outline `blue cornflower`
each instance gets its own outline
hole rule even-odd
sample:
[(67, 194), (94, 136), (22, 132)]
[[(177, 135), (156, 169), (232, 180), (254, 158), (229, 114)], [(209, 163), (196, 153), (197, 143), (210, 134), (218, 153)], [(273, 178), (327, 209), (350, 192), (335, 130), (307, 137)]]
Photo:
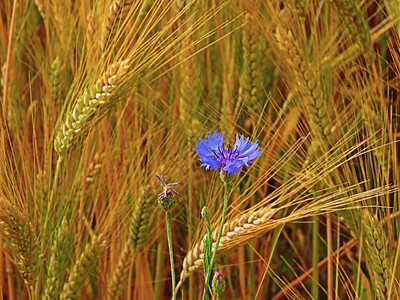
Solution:
[(203, 162), (202, 166), (206, 166), (206, 170), (213, 169), (217, 170), (220, 166), (222, 171), (231, 175), (236, 173), (241, 170), (242, 165), (249, 166), (254, 158), (261, 154), (258, 145), (258, 140), (254, 143), (249, 143), (249, 138), (244, 138), (244, 136), (236, 135), (236, 141), (232, 149), (229, 144), (227, 148), (223, 144), (223, 132), (220, 133), (216, 130), (214, 134), (208, 133), (208, 140), (200, 138), (200, 142), (196, 142), (197, 149), (193, 149), (199, 155), (201, 163)]

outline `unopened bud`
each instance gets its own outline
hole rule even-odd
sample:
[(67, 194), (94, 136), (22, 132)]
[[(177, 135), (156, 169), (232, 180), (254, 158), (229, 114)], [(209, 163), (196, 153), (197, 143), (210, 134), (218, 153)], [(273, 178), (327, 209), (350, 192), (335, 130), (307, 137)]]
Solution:
[(212, 287), (213, 291), (219, 295), (220, 295), (224, 292), (226, 285), (224, 280), (222, 276), (218, 270), (215, 273), (215, 274), (212, 281)]

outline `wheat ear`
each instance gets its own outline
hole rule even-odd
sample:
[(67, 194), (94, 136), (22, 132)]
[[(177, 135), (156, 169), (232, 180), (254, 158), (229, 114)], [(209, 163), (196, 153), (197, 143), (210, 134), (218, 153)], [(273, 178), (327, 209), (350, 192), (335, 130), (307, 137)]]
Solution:
[(20, 210), (15, 205), (0, 197), (0, 233), (9, 247), (15, 264), (24, 281), (28, 288), (32, 290), (35, 283), (37, 264), (37, 246), (33, 230), (29, 221), (26, 216), (22, 214)]
[(108, 285), (107, 290), (107, 299), (110, 300), (117, 299), (120, 295), (123, 285), (123, 283), (127, 276), (129, 272), (129, 263), (131, 256), (131, 242), (128, 238), (122, 249), (122, 251), (119, 257), (117, 265), (112, 274), (111, 279)]
[(148, 233), (150, 218), (152, 213), (151, 198), (145, 197), (147, 198), (141, 198), (136, 205), (133, 211), (130, 221), (129, 230), (132, 249), (133, 253), (139, 251), (145, 244)]
[(53, 100), (57, 101), (60, 100), (61, 96), (61, 73), (62, 65), (60, 60), (57, 56), (53, 61), (51, 65), (49, 77), (49, 81), (50, 89)]
[(307, 106), (312, 121), (314, 125), (318, 126), (318, 131), (321, 136), (321, 140), (329, 141), (332, 127), (325, 105), (319, 78), (312, 68), (309, 62), (303, 58), (305, 56), (301, 54), (299, 48), (290, 31), (288, 31), (279, 26), (275, 30), (275, 38), (280, 50), (285, 58), (286, 62), (291, 69), (294, 75), (296, 84), (295, 88)]
[(47, 279), (45, 285), (43, 297), (44, 300), (53, 300), (59, 299), (60, 294), (65, 270), (66, 259), (65, 254), (66, 254), (65, 243), (67, 237), (68, 231), (68, 224), (64, 218), (60, 226), (55, 233), (53, 245), (51, 247), (49, 255), (49, 261), (47, 271)]
[[(371, 137), (371, 142), (375, 144), (380, 145), (388, 143), (388, 135), (390, 134), (383, 132), (386, 130), (384, 125), (385, 123), (374, 109), (371, 102), (369, 103), (361, 100), (361, 111), (364, 121), (364, 125), (366, 129)], [(380, 166), (384, 175), (389, 174), (391, 169), (390, 157), (388, 152), (387, 147), (379, 147), (372, 152)]]
[(112, 64), (111, 66), (92, 87), (84, 91), (83, 96), (79, 97), (75, 105), (72, 110), (68, 112), (65, 120), (62, 124), (57, 132), (54, 142), (54, 147), (57, 153), (60, 155), (64, 154), (67, 150), (76, 145), (77, 140), (79, 136), (83, 136), (87, 134), (94, 119), (98, 121), (102, 116), (102, 114), (106, 108), (113, 104), (114, 97), (123, 80), (129, 69), (129, 64), (127, 60)]
[[(219, 246), (218, 247), (217, 254), (224, 252), (244, 243), (260, 234), (265, 233), (269, 223), (276, 210), (269, 207), (266, 207), (250, 213), (245, 214), (242, 216), (226, 222), (224, 226)], [(197, 242), (191, 250), (187, 252), (183, 262), (183, 269), (180, 276), (180, 280), (177, 286), (178, 288), (191, 273), (202, 268), (203, 264), (204, 250), (204, 242), (202, 238), (199, 242)], [(219, 227), (212, 232), (212, 240), (213, 242), (212, 249), (214, 249)]]
[(130, 220), (129, 233), (129, 237), (123, 247), (117, 263), (117, 266), (113, 272), (107, 288), (107, 299), (114, 299), (118, 298), (123, 287), (123, 283), (128, 275), (129, 269), (128, 263), (133, 254), (140, 250), (145, 244), (148, 234), (149, 222), (151, 215), (151, 211), (150, 198), (146, 198), (143, 194), (137, 202), (135, 206)]
[(351, 36), (354, 37), (357, 43), (360, 47), (362, 51), (366, 54), (366, 58), (373, 60), (375, 55), (373, 51), (373, 47), (371, 39), (371, 34), (366, 17), (357, 4), (356, 1), (348, 0), (338, 0), (334, 2), (341, 18), (345, 24)]
[(34, 0), (34, 2), (39, 12), (42, 17), (42, 18), (46, 17), (44, 7), (44, 0)]
[(369, 260), (371, 264), (371, 268), (373, 272), (373, 277), (378, 298), (381, 299), (393, 299), (391, 293), (389, 293), (390, 287), (390, 277), (391, 273), (390, 268), (390, 259), (386, 239), (386, 235), (378, 221), (375, 215), (373, 217), (367, 209), (362, 212), (362, 227), (365, 244), (365, 249)]
[(260, 50), (260, 37), (257, 28), (254, 24), (254, 19), (250, 13), (246, 13), (245, 18), (246, 26), (245, 24), (242, 30), (243, 34), (242, 38), (243, 52), (243, 68), (240, 80), (243, 93), (243, 98), (247, 100), (251, 100), (251, 103), (255, 103), (259, 101), (260, 89), (260, 85), (259, 80), (261, 71), (260, 68), (259, 54)]
[(106, 247), (106, 240), (103, 234), (97, 235), (99, 236), (94, 236), (90, 242), (86, 246), (78, 261), (74, 265), (70, 274), (66, 282), (64, 283), (63, 290), (60, 296), (60, 300), (79, 299), (86, 277), (88, 271), (96, 262), (104, 251)]
[(116, 31), (118, 27), (118, 23), (123, 22), (130, 8), (134, 1), (132, 0), (114, 0), (109, 7), (106, 18), (106, 20), (103, 25), (100, 41), (101, 50), (104, 51), (108, 43), (112, 38)]

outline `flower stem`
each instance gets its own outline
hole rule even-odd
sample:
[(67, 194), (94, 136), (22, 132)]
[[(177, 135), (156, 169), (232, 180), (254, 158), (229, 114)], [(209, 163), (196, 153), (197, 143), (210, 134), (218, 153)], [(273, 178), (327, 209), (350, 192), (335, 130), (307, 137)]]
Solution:
[[(207, 231), (207, 235), (204, 242), (204, 256), (203, 265), (205, 278), (204, 276), (204, 283), (206, 287), (206, 275), (211, 273), (210, 272), (209, 270), (210, 266), (212, 249), (212, 233), (210, 221), (209, 216), (204, 216), (206, 223)], [(208, 298), (207, 296), (206, 299)]]
[(172, 288), (172, 299), (175, 300), (176, 300), (175, 283), (175, 277), (174, 262), (173, 251), (172, 242), (171, 223), (171, 218), (170, 211), (166, 211), (166, 223), (167, 231), (168, 243), (170, 259), (171, 270)]
[(226, 213), (227, 213), (227, 208), (228, 204), (230, 187), (228, 182), (225, 181), (224, 184), (225, 189), (224, 198), (224, 202), (223, 209), (220, 226), (218, 233), (217, 238), (212, 255), (210, 263), (208, 269), (208, 273), (206, 274), (205, 283), (203, 294), (203, 300), (208, 299), (208, 287), (212, 270), (213, 265), (216, 255), (217, 251), (220, 241), (224, 225)]

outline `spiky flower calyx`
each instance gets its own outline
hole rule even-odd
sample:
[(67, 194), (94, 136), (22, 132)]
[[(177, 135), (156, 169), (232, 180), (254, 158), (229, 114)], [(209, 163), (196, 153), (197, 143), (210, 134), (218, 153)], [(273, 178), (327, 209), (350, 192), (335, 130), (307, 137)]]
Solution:
[(178, 182), (172, 183), (168, 183), (168, 185), (165, 181), (165, 174), (159, 175), (157, 173), (156, 177), (159, 181), (163, 188), (163, 190), (158, 196), (158, 203), (159, 207), (165, 211), (169, 211), (172, 209), (176, 202), (176, 197), (179, 193), (171, 187), (173, 186), (181, 184)]
[(236, 141), (232, 148), (229, 144), (226, 148), (223, 143), (223, 132), (220, 133), (216, 130), (214, 134), (208, 133), (208, 139), (204, 139), (200, 138), (200, 141), (195, 143), (198, 148), (193, 150), (199, 155), (201, 163), (203, 162), (202, 166), (206, 166), (206, 170), (217, 170), (220, 168), (225, 176), (222, 180), (227, 182), (228, 178), (227, 176), (235, 174), (240, 171), (243, 165), (249, 166), (255, 158), (261, 154), (260, 150), (258, 146), (258, 141), (250, 144), (249, 139), (243, 136), (236, 135)]

